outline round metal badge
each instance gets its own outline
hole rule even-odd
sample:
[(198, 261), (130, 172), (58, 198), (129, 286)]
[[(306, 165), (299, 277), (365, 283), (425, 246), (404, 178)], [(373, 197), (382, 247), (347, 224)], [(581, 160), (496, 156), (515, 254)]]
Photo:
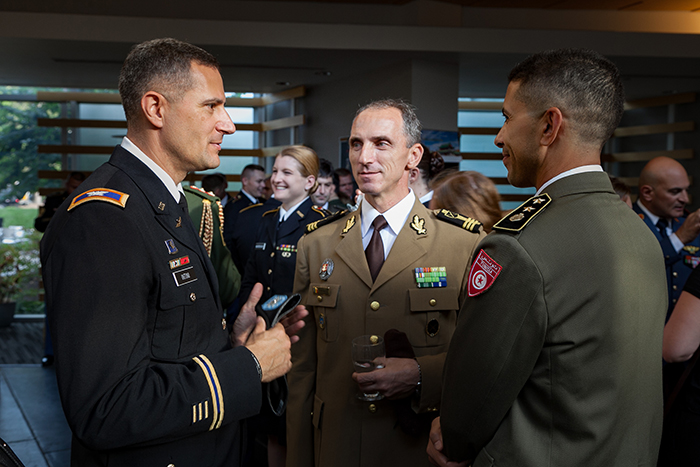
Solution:
[(426, 333), (430, 338), (435, 337), (438, 333), (440, 329), (440, 325), (438, 320), (436, 319), (432, 319), (427, 323), (426, 328)]
[(334, 264), (332, 260), (330, 259), (326, 259), (323, 263), (319, 271), (319, 276), (322, 280), (326, 280), (330, 277), (332, 273), (334, 268)]

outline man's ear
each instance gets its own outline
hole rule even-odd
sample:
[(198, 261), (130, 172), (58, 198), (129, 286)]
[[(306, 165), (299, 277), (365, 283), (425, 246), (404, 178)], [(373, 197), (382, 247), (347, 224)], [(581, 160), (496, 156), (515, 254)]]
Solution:
[(408, 170), (415, 168), (420, 162), (423, 155), (423, 146), (419, 143), (415, 143), (409, 150), (409, 155), (406, 167)]
[(639, 196), (642, 200), (647, 202), (651, 202), (653, 198), (653, 194), (654, 190), (652, 186), (650, 185), (642, 185), (640, 186), (639, 187)]
[(166, 105), (167, 107), (167, 101), (163, 95), (154, 91), (149, 91), (141, 97), (141, 108), (145, 119), (152, 125), (157, 128), (162, 128), (164, 120), (163, 115), (163, 110)]
[(415, 167), (410, 169), (409, 170), (409, 184), (415, 183), (418, 179), (420, 175), (420, 170)]
[(563, 124), (563, 115), (560, 109), (556, 107), (552, 107), (546, 110), (541, 120), (542, 127), (540, 140), (540, 144), (544, 146), (550, 146), (555, 142)]

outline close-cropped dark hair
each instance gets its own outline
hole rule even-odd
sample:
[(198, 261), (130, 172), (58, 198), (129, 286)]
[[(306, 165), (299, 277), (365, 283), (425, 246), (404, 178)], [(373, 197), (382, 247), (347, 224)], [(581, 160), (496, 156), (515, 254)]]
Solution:
[(155, 91), (165, 96), (168, 100), (176, 101), (193, 86), (191, 74), (191, 66), (192, 62), (219, 70), (219, 63), (213, 55), (194, 45), (171, 38), (162, 38), (148, 41), (135, 45), (127, 57), (121, 69), (119, 80), (119, 90), (127, 121), (131, 121), (140, 114), (140, 102), (143, 95), (149, 91)]
[(228, 182), (226, 176), (222, 173), (218, 172), (214, 172), (203, 176), (201, 183), (204, 190), (210, 192), (214, 192), (215, 189), (220, 188), (225, 190), (228, 186)]
[(437, 152), (431, 152), (427, 146), (421, 143), (423, 150), (423, 155), (417, 167), (421, 174), (421, 176), (426, 183), (430, 183), (438, 173), (439, 173), (444, 169), (445, 165), (443, 157)]
[(399, 99), (384, 99), (372, 102), (360, 108), (356, 113), (355, 118), (361, 113), (366, 110), (378, 110), (394, 108), (400, 111), (403, 119), (403, 131), (407, 141), (407, 147), (411, 147), (416, 144), (420, 143), (422, 126), (416, 115), (416, 107), (406, 101)]
[(334, 170), (331, 162), (326, 159), (322, 158), (319, 161), (319, 169), (318, 178), (332, 178)]
[(255, 171), (262, 171), (264, 174), (265, 170), (264, 167), (260, 165), (256, 164), (248, 164), (250, 165), (246, 165), (241, 173), (241, 177), (244, 178), (248, 178), (250, 177), (252, 172)]
[(624, 91), (621, 77), (618, 68), (611, 61), (594, 51), (581, 49), (560, 49), (542, 52), (529, 57), (512, 69), (508, 78), (510, 82), (518, 82), (520, 87), (515, 97), (522, 102), (534, 113), (542, 113), (551, 107), (558, 107), (564, 116), (574, 122), (573, 128), (581, 140), (600, 144), (601, 148), (611, 136), (622, 118), (624, 102)]

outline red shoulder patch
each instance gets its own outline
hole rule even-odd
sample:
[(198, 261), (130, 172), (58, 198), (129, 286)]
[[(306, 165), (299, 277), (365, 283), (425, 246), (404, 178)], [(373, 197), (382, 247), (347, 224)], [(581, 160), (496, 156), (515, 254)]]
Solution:
[(490, 288), (501, 271), (502, 267), (485, 253), (486, 252), (482, 249), (473, 263), (469, 274), (468, 287), (468, 296), (473, 297), (478, 295)]

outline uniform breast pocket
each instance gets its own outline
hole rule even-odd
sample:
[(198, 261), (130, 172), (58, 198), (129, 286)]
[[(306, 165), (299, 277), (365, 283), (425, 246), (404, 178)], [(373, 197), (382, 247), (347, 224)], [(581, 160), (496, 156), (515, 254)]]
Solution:
[[(206, 277), (200, 277), (194, 268), (188, 271), (179, 271), (177, 278), (172, 274), (160, 274), (160, 287), (155, 319), (153, 326), (151, 345), (152, 354), (156, 358), (169, 360), (179, 358), (193, 354), (201, 343), (199, 338), (203, 334), (198, 327), (203, 320), (197, 320), (197, 311), (209, 301), (208, 285)], [(195, 276), (199, 280), (190, 280)]]
[(410, 316), (408, 318), (409, 322), (407, 326), (409, 339), (415, 347), (447, 345), (454, 331), (456, 323), (456, 315), (459, 305), (459, 289), (447, 287), (445, 288), (431, 288), (409, 289)]
[(337, 307), (340, 285), (336, 284), (320, 283), (311, 283), (307, 292), (305, 306), (314, 310), (314, 317), (318, 335), (326, 342), (333, 342), (337, 340), (341, 324), (340, 317)]

